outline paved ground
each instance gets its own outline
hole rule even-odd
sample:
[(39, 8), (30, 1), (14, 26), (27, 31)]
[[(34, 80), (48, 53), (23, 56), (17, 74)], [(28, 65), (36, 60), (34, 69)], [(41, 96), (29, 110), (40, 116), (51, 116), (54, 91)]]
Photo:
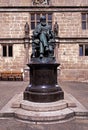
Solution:
[(88, 83), (74, 82), (64, 82), (59, 84), (62, 86), (63, 90), (64, 90), (69, 93), (70, 93), (80, 102), (88, 109)]
[[(86, 120), (81, 119), (77, 120), (77, 118), (75, 121), (75, 119), (71, 121), (63, 123), (46, 124), (36, 124), (30, 123), (28, 124), (23, 122), (19, 122), (18, 120), (11, 118), (13, 119), (9, 118), (11, 119), (0, 119), (0, 130), (88, 130), (88, 122), (87, 118)], [(0, 80), (0, 109), (16, 94), (22, 92), (20, 91), (24, 91), (25, 87), (27, 86), (28, 82), (1, 82)], [(84, 83), (68, 82), (64, 82), (59, 84), (62, 86), (63, 90), (64, 90), (69, 93), (70, 93), (77, 99), (88, 109), (88, 83)]]

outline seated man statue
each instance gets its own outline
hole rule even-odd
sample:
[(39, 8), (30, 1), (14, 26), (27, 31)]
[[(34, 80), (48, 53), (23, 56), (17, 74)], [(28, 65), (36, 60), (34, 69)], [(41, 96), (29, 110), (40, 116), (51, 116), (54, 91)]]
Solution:
[(52, 31), (50, 26), (46, 23), (46, 17), (44, 16), (43, 15), (40, 19), (40, 24), (38, 25), (37, 26), (34, 31), (33, 34), (33, 46), (32, 44), (33, 55), (35, 58), (34, 50), (35, 52), (36, 45), (39, 46), (39, 56), (40, 58), (52, 56), (54, 55), (54, 45), (55, 41), (54, 40), (54, 35), (53, 31)]

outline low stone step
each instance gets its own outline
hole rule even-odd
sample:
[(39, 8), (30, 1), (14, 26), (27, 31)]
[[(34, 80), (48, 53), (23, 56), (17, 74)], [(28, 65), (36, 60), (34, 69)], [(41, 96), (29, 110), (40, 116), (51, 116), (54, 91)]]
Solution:
[(68, 107), (68, 103), (65, 103), (67, 102), (63, 100), (50, 103), (36, 103), (28, 101), (23, 100), (21, 103), (21, 108), (25, 110), (32, 111), (37, 111), (35, 112), (40, 111), (40, 112), (51, 111), (55, 111), (64, 109)]
[(69, 108), (65, 108), (65, 109), (57, 111), (42, 112), (29, 111), (22, 109), (18, 109), (20, 110), (15, 111), (14, 115), (15, 117), (16, 118), (26, 121), (44, 122), (49, 121), (50, 122), (51, 121), (55, 121), (66, 120), (70, 118), (74, 117), (74, 115), (75, 113), (71, 110)]

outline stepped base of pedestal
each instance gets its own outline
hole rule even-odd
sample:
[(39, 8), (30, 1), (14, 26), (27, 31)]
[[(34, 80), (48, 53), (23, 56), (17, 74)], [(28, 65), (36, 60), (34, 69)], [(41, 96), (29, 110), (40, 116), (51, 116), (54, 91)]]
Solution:
[(48, 102), (52, 102), (57, 101), (63, 99), (64, 99), (64, 93), (60, 87), (59, 86), (57, 87), (53, 86), (55, 87), (51, 86), (35, 86), (37, 87), (32, 88), (34, 87), (27, 87), (26, 90), (25, 89), (23, 96), (24, 94), (24, 100), (26, 100), (36, 102), (41, 102), (43, 103), (46, 102), (44, 103)]
[(3, 117), (7, 118), (9, 117), (13, 117), (20, 120), (20, 121), (24, 121), (28, 123), (28, 122), (39, 123), (50, 123), (58, 121), (58, 123), (61, 122), (65, 122), (71, 120), (69, 119), (74, 119), (76, 116), (76, 118), (80, 118), (80, 117), (84, 119), (84, 118), (88, 118), (88, 110), (86, 110), (86, 108), (82, 106), (83, 105), (79, 103), (72, 95), (65, 93), (65, 99), (63, 100), (58, 101), (54, 102), (44, 103), (37, 103), (25, 100), (23, 100), (23, 96), (22, 93), (18, 95), (14, 95), (16, 96), (14, 97), (1, 109), (0, 114), (0, 118)]

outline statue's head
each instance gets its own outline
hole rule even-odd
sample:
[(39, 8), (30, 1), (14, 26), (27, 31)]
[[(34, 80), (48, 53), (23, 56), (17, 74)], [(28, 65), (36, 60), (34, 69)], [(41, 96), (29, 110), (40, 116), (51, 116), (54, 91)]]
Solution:
[(44, 16), (43, 15), (40, 19), (40, 21), (43, 26), (46, 25), (46, 17)]

